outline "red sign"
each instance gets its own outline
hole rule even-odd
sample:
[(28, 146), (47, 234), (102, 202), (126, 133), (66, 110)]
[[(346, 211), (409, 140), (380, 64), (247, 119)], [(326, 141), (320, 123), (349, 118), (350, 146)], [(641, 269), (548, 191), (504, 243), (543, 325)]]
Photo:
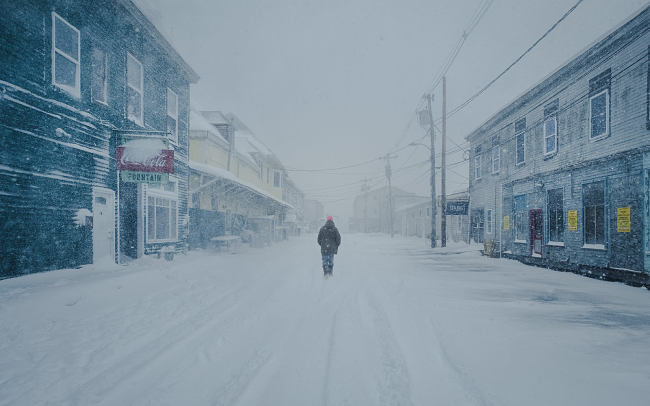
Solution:
[(174, 173), (174, 150), (168, 150), (162, 149), (156, 153), (143, 154), (142, 151), (123, 146), (117, 148), (117, 170), (122, 170), (142, 172)]

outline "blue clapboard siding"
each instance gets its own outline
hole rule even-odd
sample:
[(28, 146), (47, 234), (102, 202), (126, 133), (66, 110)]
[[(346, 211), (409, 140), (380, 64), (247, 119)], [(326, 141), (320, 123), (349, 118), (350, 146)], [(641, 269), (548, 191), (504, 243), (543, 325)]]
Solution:
[[(587, 50), (557, 70), (492, 117), (466, 138), (470, 143), (470, 196), (472, 209), (483, 210), (493, 209), (496, 214), (495, 233), (484, 238), (501, 241), (504, 250), (519, 258), (530, 257), (529, 236), (524, 244), (514, 242), (513, 196), (526, 195), (526, 210), (542, 209), (544, 220), (544, 251), (542, 264), (554, 263), (578, 270), (582, 266), (609, 269), (625, 269), (640, 272), (644, 270), (644, 236), (648, 231), (644, 214), (647, 192), (644, 183), (644, 153), (650, 149), (650, 132), (646, 126), (648, 102), (648, 47), (650, 43), (650, 8), (646, 8)], [(606, 242), (604, 250), (584, 248), (584, 230), (582, 184), (605, 180), (605, 196)], [(598, 140), (590, 140), (589, 108), (590, 80), (611, 69), (611, 81), (609, 87), (609, 136)], [(548, 222), (547, 191), (559, 188), (563, 189), (564, 231), (564, 248), (548, 244)], [(545, 157), (543, 127), (545, 107), (557, 102), (557, 152)], [(516, 147), (515, 122), (524, 118), (526, 122), (525, 143), (525, 163), (515, 163)], [(617, 232), (617, 211), (619, 207), (631, 207), (631, 233)], [(567, 230), (567, 210), (578, 210), (578, 231)], [(500, 152), (500, 171), (492, 175), (492, 153), (497, 148)], [(475, 179), (475, 159), (477, 155), (481, 156), (481, 179)], [(503, 230), (503, 216), (510, 216), (510, 230)], [(525, 220), (528, 231), (528, 212)]]
[[(175, 147), (175, 173), (179, 180), (179, 219), (187, 220), (189, 97), (189, 83), (198, 80), (197, 76), (134, 5), (127, 0), (84, 2), (65, 0), (25, 1), (19, 0), (3, 10), (0, 16), (0, 226), (4, 242), (0, 247), (0, 278), (38, 271), (77, 266), (92, 262), (92, 227), (89, 223), (74, 221), (80, 209), (92, 211), (92, 187), (103, 187), (117, 192), (117, 175), (115, 165), (115, 150), (120, 141), (119, 130), (166, 130), (166, 94), (168, 86), (178, 95), (179, 117), (179, 142)], [(80, 30), (81, 59), (80, 64), (81, 95), (76, 99), (52, 84), (52, 11)], [(139, 126), (126, 118), (126, 65), (127, 51), (142, 63), (144, 72), (144, 126)], [(93, 101), (91, 96), (91, 55), (94, 48), (102, 49), (108, 56), (108, 99), (106, 105)], [(179, 222), (179, 248), (187, 235), (187, 221)], [(137, 198), (128, 197), (119, 203), (137, 211)]]

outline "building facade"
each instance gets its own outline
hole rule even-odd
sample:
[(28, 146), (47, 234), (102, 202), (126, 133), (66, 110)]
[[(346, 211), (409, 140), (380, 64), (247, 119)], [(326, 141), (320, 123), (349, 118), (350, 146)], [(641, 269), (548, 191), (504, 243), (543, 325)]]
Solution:
[(650, 53), (650, 8), (646, 8), (501, 110), (466, 138), (471, 144), (470, 183), (472, 238), (476, 241), (493, 240), (499, 245), (502, 253), (528, 262), (580, 272), (590, 272), (612, 279), (643, 280), (650, 271), (649, 195), (650, 145), (650, 89), (648, 68)]
[[(50, 0), (35, 2), (19, 2), (6, 9), (0, 18), (0, 137), (3, 147), (0, 152), (0, 225), (5, 241), (1, 249), (0, 275), (6, 276), (81, 265), (103, 260), (115, 261), (157, 251), (164, 245), (181, 250), (186, 232), (187, 209), (189, 84), (198, 80), (197, 75), (131, 1), (87, 2)], [(141, 183), (125, 182), (118, 178), (116, 159), (117, 147), (135, 139), (148, 139), (173, 152), (173, 174), (169, 175), (170, 183), (148, 185)]]
[(297, 206), (284, 200), (285, 195), (299, 203), (301, 192), (291, 183), (295, 190), (288, 193), (283, 190), (283, 179), (289, 184), (280, 162), (270, 149), (260, 142), (241, 120), (232, 114), (224, 114), (218, 111), (191, 111), (190, 149), (190, 193), (192, 197), (190, 204), (190, 246), (195, 247), (206, 246), (211, 238), (227, 235), (243, 235), (252, 233), (266, 242), (287, 237), (297, 227)]

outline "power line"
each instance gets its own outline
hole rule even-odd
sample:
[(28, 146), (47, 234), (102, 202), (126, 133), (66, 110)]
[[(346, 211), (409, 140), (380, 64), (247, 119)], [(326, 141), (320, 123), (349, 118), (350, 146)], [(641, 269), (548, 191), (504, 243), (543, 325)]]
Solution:
[(545, 38), (563, 21), (583, 2), (583, 0), (579, 0), (558, 20), (540, 37), (526, 50), (507, 67), (486, 85), (473, 95), (458, 106), (451, 110), (447, 115), (448, 118), (456, 114), (472, 102), (483, 93), (504, 75), (530, 52)]

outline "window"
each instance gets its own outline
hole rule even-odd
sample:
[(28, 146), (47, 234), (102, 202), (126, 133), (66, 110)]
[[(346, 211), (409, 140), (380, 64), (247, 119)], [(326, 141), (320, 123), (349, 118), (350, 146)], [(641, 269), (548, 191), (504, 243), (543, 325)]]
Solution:
[(96, 47), (92, 52), (92, 71), (91, 94), (93, 100), (100, 103), (107, 104), (108, 61), (106, 53), (102, 50)]
[(73, 96), (79, 98), (80, 96), (80, 31), (62, 18), (54, 12), (52, 12), (52, 83)]
[(427, 208), (427, 217), (431, 216), (430, 215), (431, 208)]
[(267, 178), (266, 183), (269, 184), (270, 182), (270, 168), (267, 168)]
[(170, 179), (168, 183), (159, 185), (149, 184), (147, 188), (147, 242), (153, 242), (176, 241), (177, 237), (178, 211), (177, 212), (178, 201), (177, 182)]
[(526, 210), (526, 196), (524, 195), (514, 196), (514, 220), (515, 240), (524, 242), (527, 241), (528, 233), (528, 218)]
[(167, 131), (170, 135), (170, 139), (175, 143), (178, 143), (178, 97), (176, 93), (171, 90), (172, 89), (167, 88)]
[(545, 107), (544, 112), (544, 126), (543, 130), (544, 134), (544, 156), (551, 155), (557, 152), (557, 148), (558, 142), (557, 138), (558, 134), (557, 123), (557, 115), (559, 102), (557, 99)]
[(544, 124), (544, 151), (545, 155), (549, 155), (555, 153), (557, 150), (557, 116), (552, 116), (545, 119)]
[(134, 57), (129, 53), (127, 53), (127, 95), (128, 99), (127, 104), (127, 112), (128, 118), (140, 125), (143, 125), (143, 71), (142, 64)]
[(493, 226), (493, 222), (492, 209), (488, 209), (487, 212), (487, 232), (488, 234), (492, 234)]
[(526, 124), (526, 120), (527, 119), (523, 118), (515, 122), (515, 144), (516, 142), (515, 151), (515, 163), (518, 165), (525, 163), (525, 140)]
[(481, 177), (481, 155), (479, 154), (475, 156), (474, 160), (475, 180), (479, 180)]
[(609, 106), (609, 90), (606, 89), (595, 95), (590, 97), (589, 103), (590, 115), (590, 137), (592, 140), (606, 137), (609, 132), (609, 122), (608, 118)]
[(276, 187), (280, 187), (280, 172), (278, 171), (274, 171), (273, 186)]
[(595, 140), (607, 137), (609, 134), (609, 92), (611, 81), (611, 69), (608, 69), (590, 80), (589, 85), (589, 136), (590, 140)]
[(493, 174), (497, 174), (500, 170), (500, 147), (498, 146), (494, 146), (492, 152), (492, 172)]
[(605, 241), (605, 216), (604, 181), (583, 185), (583, 202), (584, 228), (584, 238), (585, 244), (593, 244), (604, 245)]
[(547, 203), (549, 227), (549, 241), (560, 242), (564, 242), (564, 232), (563, 209), (563, 189), (555, 189), (553, 190), (549, 190), (547, 196)]

